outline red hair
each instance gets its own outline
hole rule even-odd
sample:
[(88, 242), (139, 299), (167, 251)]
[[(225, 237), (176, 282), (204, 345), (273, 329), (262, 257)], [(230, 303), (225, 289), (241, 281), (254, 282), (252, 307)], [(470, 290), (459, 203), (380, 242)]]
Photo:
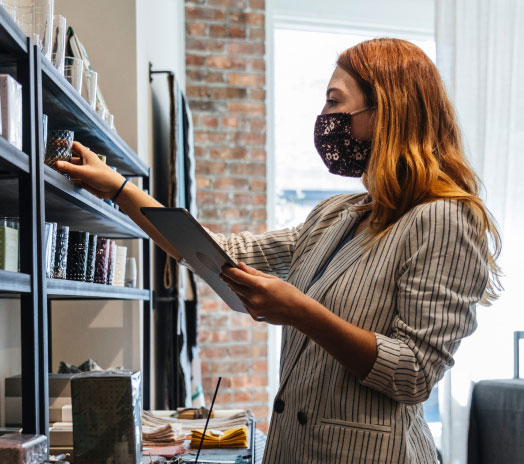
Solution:
[(371, 232), (377, 238), (382, 237), (400, 217), (416, 205), (442, 199), (452, 199), (466, 202), (479, 220), (483, 231), (490, 234), (495, 249), (489, 254), (490, 279), (482, 303), (487, 304), (496, 297), (496, 291), (501, 288), (498, 280), (499, 272), (495, 260), (500, 251), (500, 238), (493, 220), (478, 195), (479, 181), (466, 159), (462, 145), (460, 132), (453, 107), (447, 96), (437, 68), (424, 52), (414, 44), (404, 40), (384, 38), (362, 42), (342, 52), (336, 64), (356, 79), (365, 96), (367, 105), (375, 108), (372, 150), (364, 181), (372, 198), (370, 221)]

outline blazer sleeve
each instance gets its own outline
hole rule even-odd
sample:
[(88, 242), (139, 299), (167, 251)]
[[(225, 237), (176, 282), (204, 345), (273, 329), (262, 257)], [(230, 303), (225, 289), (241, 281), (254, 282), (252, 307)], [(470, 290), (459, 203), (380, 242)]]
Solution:
[(478, 221), (465, 203), (449, 200), (440, 200), (422, 206), (416, 214), (405, 244), (397, 281), (397, 310), (393, 319), (391, 332), (387, 335), (376, 333), (378, 355), (374, 365), (362, 384), (377, 390), (397, 401), (410, 404), (420, 403), (427, 399), (435, 383), (443, 377), (445, 369), (454, 365), (453, 356), (457, 349), (461, 339), (473, 333), (476, 328), (475, 304), (481, 300), (487, 284), (489, 272), (487, 261), (487, 235), (479, 230)]
[[(274, 231), (269, 231), (265, 233), (256, 235), (246, 231), (236, 234), (225, 235), (211, 232), (208, 228), (203, 227), (226, 253), (236, 261), (243, 261), (248, 265), (266, 273), (274, 275), (286, 281), (288, 276), (292, 258), (303, 223), (297, 226)], [(179, 263), (194, 271), (185, 259), (181, 259)]]

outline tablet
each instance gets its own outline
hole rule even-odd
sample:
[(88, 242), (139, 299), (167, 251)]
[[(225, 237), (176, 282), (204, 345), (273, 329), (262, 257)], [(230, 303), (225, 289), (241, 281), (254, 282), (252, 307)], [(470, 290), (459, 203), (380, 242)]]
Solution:
[(247, 313), (243, 303), (219, 276), (223, 265), (238, 267), (237, 263), (224, 251), (189, 212), (184, 208), (142, 207), (141, 211), (144, 215), (181, 255), (201, 278), (235, 311)]

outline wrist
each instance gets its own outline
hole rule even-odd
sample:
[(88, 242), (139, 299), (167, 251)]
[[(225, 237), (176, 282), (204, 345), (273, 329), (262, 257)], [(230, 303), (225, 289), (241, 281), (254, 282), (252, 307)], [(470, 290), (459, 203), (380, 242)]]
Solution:
[(318, 302), (305, 294), (302, 294), (301, 296), (294, 306), (293, 310), (290, 313), (290, 325), (292, 326), (301, 332), (307, 334), (310, 328), (315, 325), (315, 321), (318, 314)]
[(123, 182), (122, 183), (119, 187), (114, 195), (111, 199), (112, 202), (117, 202), (117, 200), (121, 195), (129, 180), (128, 178), (124, 178)]

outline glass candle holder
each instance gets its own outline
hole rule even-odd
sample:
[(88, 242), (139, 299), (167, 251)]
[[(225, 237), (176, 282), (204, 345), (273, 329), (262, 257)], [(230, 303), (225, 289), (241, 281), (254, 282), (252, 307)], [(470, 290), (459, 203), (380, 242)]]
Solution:
[(96, 251), (97, 247), (97, 240), (98, 238), (96, 234), (90, 234), (89, 239), (89, 246), (87, 262), (86, 275), (86, 282), (90, 282), (90, 283), (94, 282), (95, 270)]
[(97, 243), (96, 256), (95, 260), (95, 264), (94, 283), (105, 284), (107, 280), (107, 276), (109, 259), (109, 252), (110, 240), (106, 238), (98, 238)]
[(126, 259), (125, 282), (125, 286), (128, 287), (136, 287), (137, 276), (137, 272), (136, 259), (133, 257), (131, 257)]
[(69, 231), (69, 226), (59, 226), (57, 231), (56, 246), (54, 268), (53, 277), (56, 279), (66, 279), (67, 275), (67, 261), (68, 253)]
[(64, 76), (75, 89), (81, 94), (82, 83), (83, 65), (83, 60), (79, 58), (68, 56), (66, 56), (64, 66)]
[(114, 272), (113, 285), (118, 286), (124, 286), (125, 280), (125, 275), (127, 252), (127, 247), (123, 246), (117, 246), (116, 260), (114, 267)]
[(74, 132), (67, 130), (59, 130), (53, 131), (48, 135), (48, 140), (45, 159), (45, 164), (56, 170), (56, 161), (70, 161), (72, 156), (71, 150), (74, 139)]
[(97, 81), (97, 72), (90, 69), (87, 69), (84, 73), (83, 83), (82, 88), (82, 95), (84, 98), (93, 109), (96, 109), (96, 103)]
[(39, 46), (43, 54), (47, 59), (51, 59), (52, 38), (53, 14), (54, 0), (17, 0), (12, 2), (15, 12), (14, 19), (27, 36), (33, 38), (34, 43)]
[(67, 262), (67, 280), (86, 281), (87, 262), (89, 247), (89, 233), (80, 231), (71, 231), (69, 235), (68, 255)]
[(54, 15), (53, 20), (52, 41), (51, 62), (62, 76), (64, 75), (65, 54), (67, 23), (65, 17), (60, 15)]
[(46, 223), (45, 228), (46, 233), (45, 246), (46, 273), (46, 278), (53, 278), (54, 268), (54, 263), (56, 251), (57, 227), (57, 222), (52, 222), (50, 223)]
[(112, 240), (110, 240), (109, 257), (108, 266), (108, 270), (106, 284), (108, 285), (112, 285), (113, 283), (114, 271), (116, 258), (117, 246), (116, 241)]

